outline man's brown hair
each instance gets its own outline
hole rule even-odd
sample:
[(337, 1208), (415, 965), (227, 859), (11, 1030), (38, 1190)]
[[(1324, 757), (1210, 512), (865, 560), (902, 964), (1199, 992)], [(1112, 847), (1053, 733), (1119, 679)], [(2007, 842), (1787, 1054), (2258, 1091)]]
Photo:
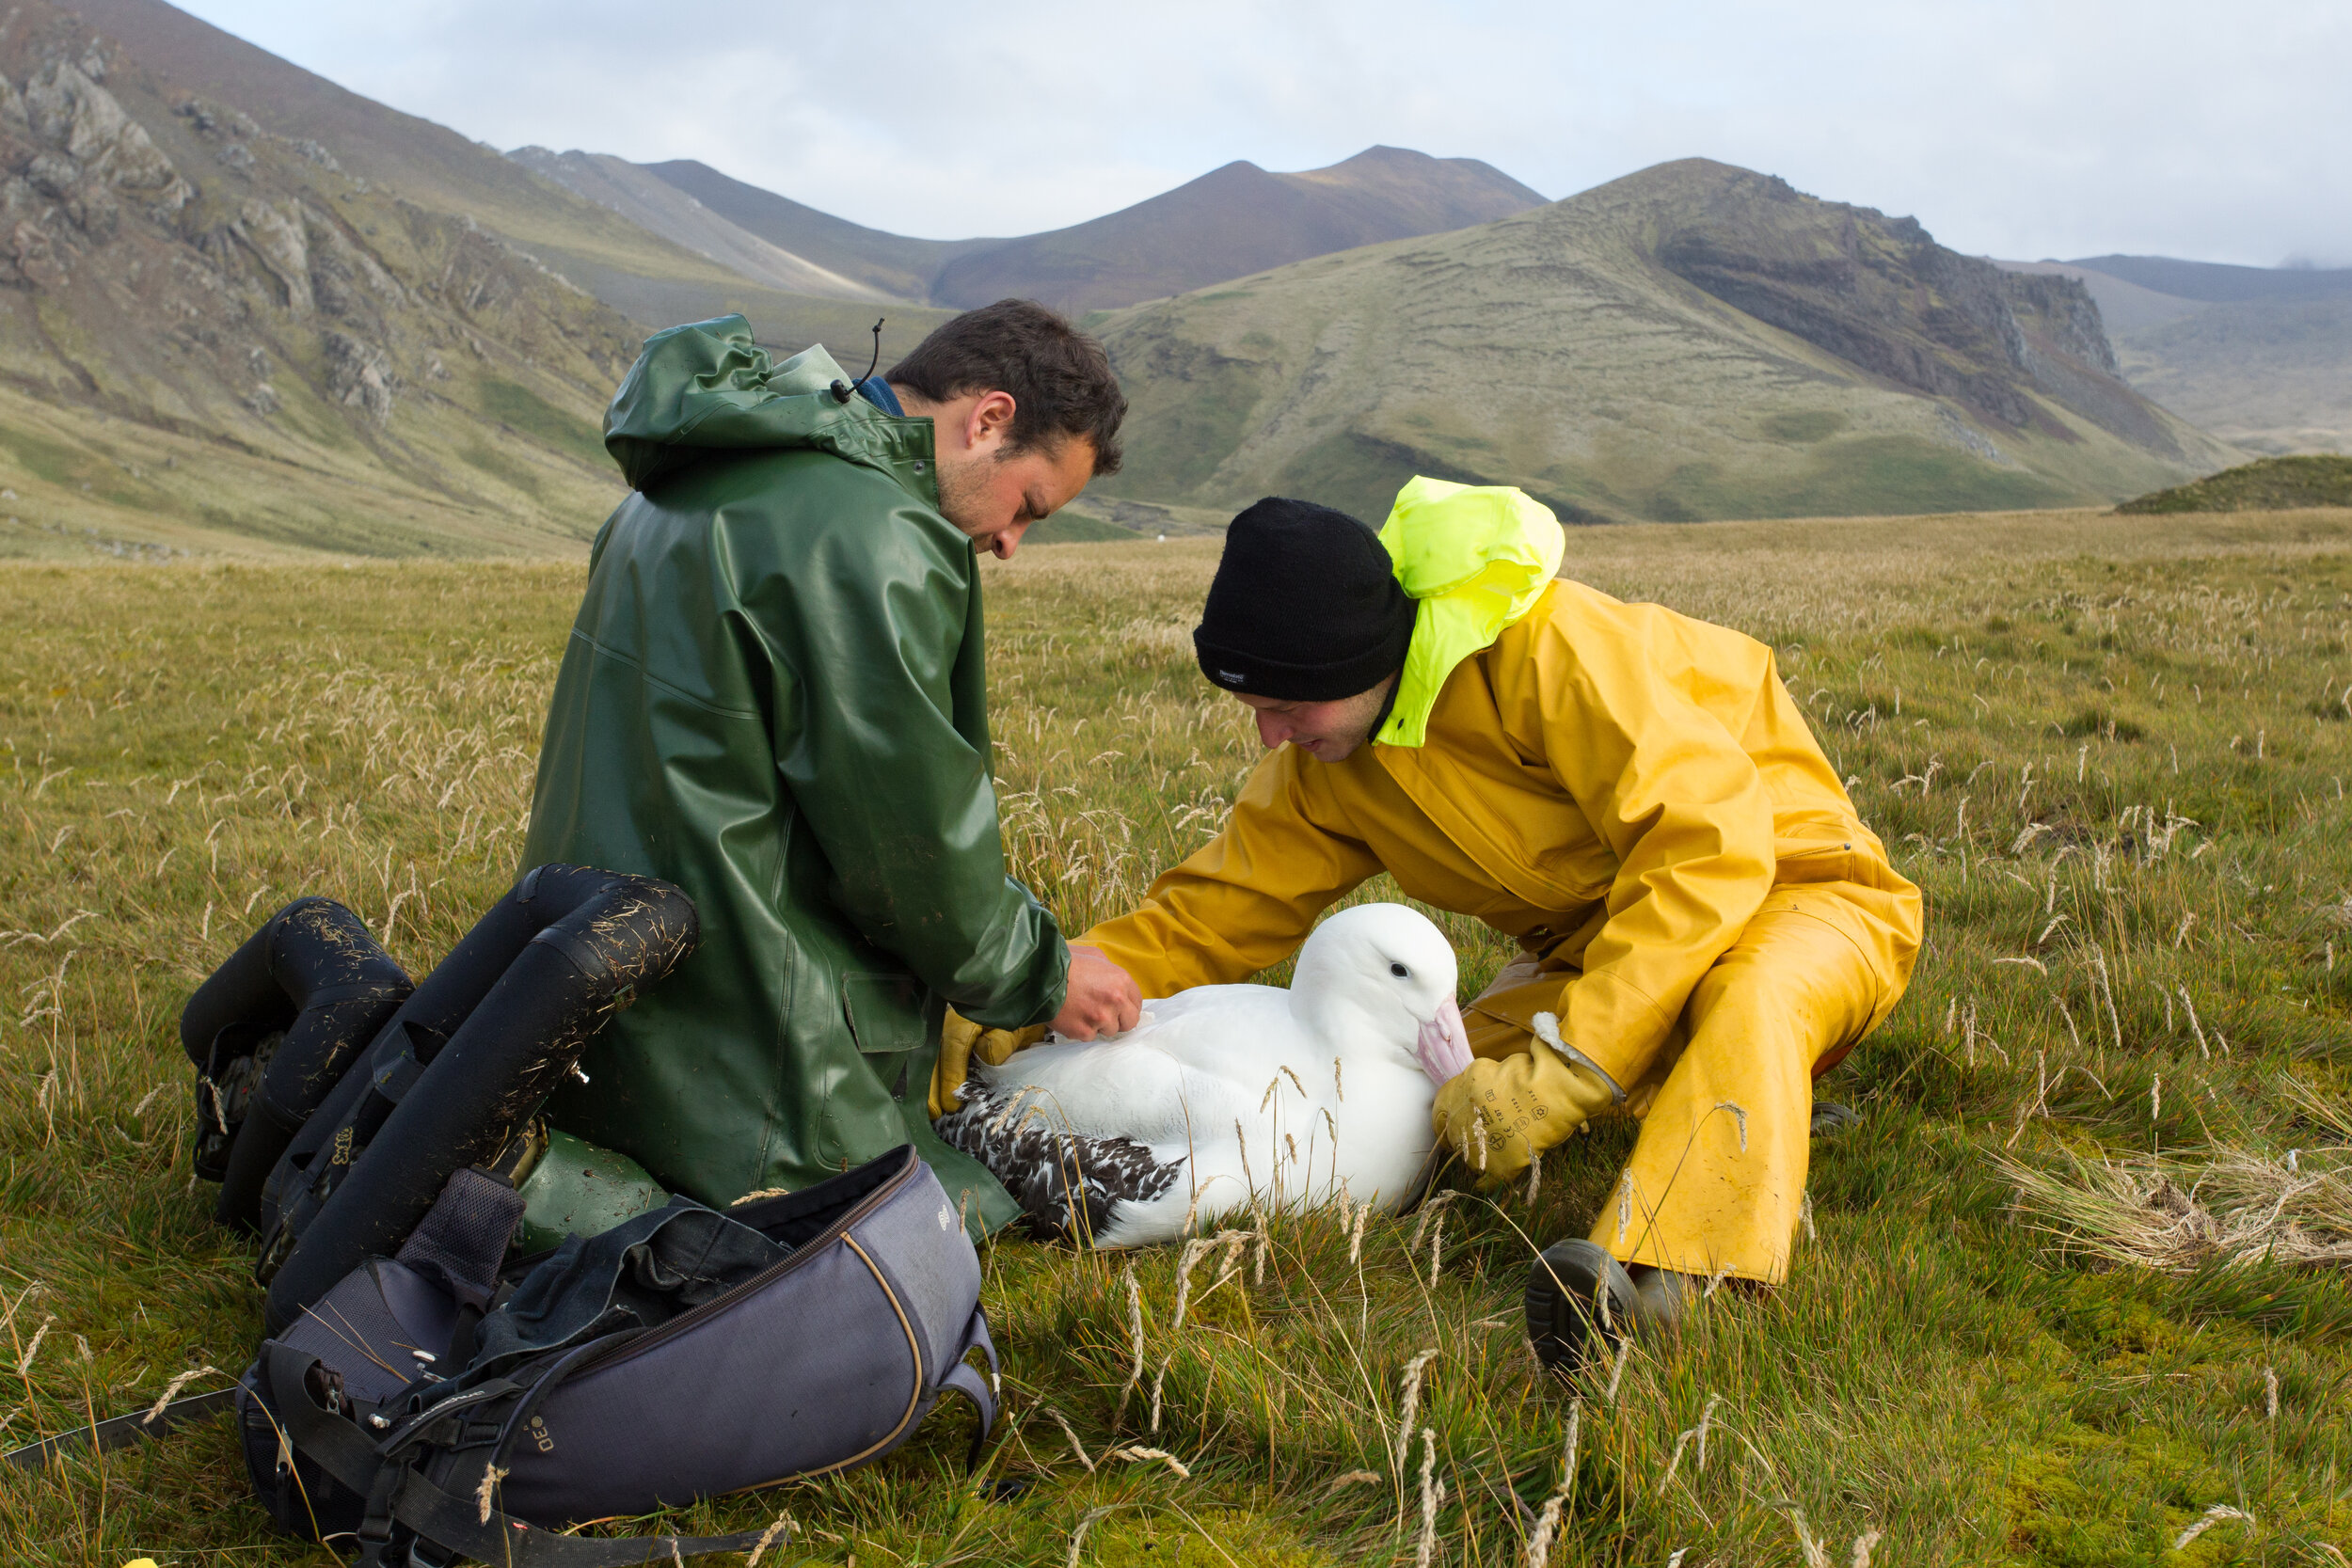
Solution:
[(1009, 454), (1080, 436), (1092, 443), (1094, 475), (1116, 473), (1122, 461), (1118, 434), (1128, 405), (1101, 343), (1038, 302), (1009, 298), (962, 313), (937, 327), (886, 374), (885, 379), (936, 404), (973, 392), (1002, 390), (1014, 398), (1015, 409), (1007, 448)]

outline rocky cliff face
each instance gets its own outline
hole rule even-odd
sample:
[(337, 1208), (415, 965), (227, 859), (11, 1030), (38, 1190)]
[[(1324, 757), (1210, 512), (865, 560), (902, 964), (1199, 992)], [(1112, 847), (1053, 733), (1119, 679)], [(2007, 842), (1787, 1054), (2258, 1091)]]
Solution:
[(67, 280), (73, 261), (119, 234), (124, 200), (157, 224), (169, 224), (198, 193), (104, 86), (105, 55), (93, 44), (78, 63), (52, 56), (19, 86), (0, 77), (0, 163), (16, 171), (0, 185), (0, 282), (56, 290)]
[(1662, 216), (1653, 253), (1660, 266), (1743, 312), (1894, 384), (1953, 402), (1988, 423), (2071, 441), (2070, 430), (2034, 399), (2037, 392), (2138, 444), (2177, 456), (2179, 448), (2124, 388), (2094, 300), (2074, 278), (2018, 275), (1939, 245), (1916, 219), (1804, 196), (1776, 177), (1732, 171), (1697, 204)]
[[(597, 409), (635, 349), (636, 329), (534, 259), (470, 221), (347, 173), (331, 147), (271, 135), (239, 106), (177, 89), (168, 73), (128, 59), (70, 10), (24, 3), (0, 24), (0, 467), (16, 518), (0, 522), (0, 554), (47, 548), (67, 514), (100, 538), (215, 544), (237, 534), (343, 548), (514, 548), (537, 532), (578, 538), (595, 528), (614, 493), (595, 444)], [(127, 456), (126, 425), (167, 440), (168, 478)], [(312, 497), (283, 482), (289, 468), (318, 479)], [(62, 438), (72, 453), (37, 462)]]

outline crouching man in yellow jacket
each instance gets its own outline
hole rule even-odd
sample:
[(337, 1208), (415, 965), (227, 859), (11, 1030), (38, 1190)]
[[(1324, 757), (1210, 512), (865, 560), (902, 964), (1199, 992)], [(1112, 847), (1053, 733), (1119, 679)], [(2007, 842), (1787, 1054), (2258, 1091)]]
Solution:
[(1921, 935), (1921, 899), (1863, 822), (1777, 673), (1772, 650), (1744, 635), (1556, 578), (1565, 541), (1554, 515), (1518, 491), (1413, 480), (1378, 535), (1346, 515), (1295, 501), (1264, 500), (1235, 519), (1195, 639), (1204, 674), (1253, 709), (1266, 755), (1216, 840), (1155, 881), (1143, 907), (1080, 938), (1130, 972), (1147, 998), (1244, 978), (1295, 951), (1323, 910), (1382, 870), (1413, 897), (1480, 920), (1516, 940), (1521, 952), (1465, 1013), (1472, 1061), (1439, 1088), (1433, 1116), (1439, 1135), (1493, 1180), (1509, 1180), (1598, 1114), (1621, 1107), (1643, 1119), (1631, 1158), (1586, 1239), (1555, 1244), (1534, 1265), (1528, 1297), (1531, 1338), (1549, 1364), (1573, 1364), (1600, 1323), (1672, 1323), (1694, 1279), (1785, 1280), (1807, 1173), (1812, 1083), (1885, 1017), (1904, 990)]

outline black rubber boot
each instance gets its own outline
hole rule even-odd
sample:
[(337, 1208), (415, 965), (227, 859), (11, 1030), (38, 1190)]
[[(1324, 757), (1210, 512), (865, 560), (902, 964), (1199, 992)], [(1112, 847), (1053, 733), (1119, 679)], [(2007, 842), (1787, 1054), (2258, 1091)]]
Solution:
[(1809, 1131), (1811, 1137), (1817, 1139), (1836, 1137), (1857, 1124), (1860, 1119), (1859, 1114), (1849, 1107), (1836, 1102), (1821, 1101), (1815, 1104), (1811, 1114)]
[(1679, 1327), (1687, 1304), (1693, 1299), (1696, 1283), (1690, 1275), (1659, 1267), (1636, 1264), (1626, 1270), (1635, 1291), (1634, 1328), (1645, 1335), (1670, 1335)]
[(1524, 1300), (1528, 1336), (1540, 1362), (1548, 1369), (1562, 1375), (1571, 1373), (1588, 1358), (1602, 1354), (1634, 1327), (1639, 1308), (1635, 1286), (1623, 1265), (1597, 1243), (1579, 1238), (1560, 1241), (1545, 1250), (1532, 1266)]

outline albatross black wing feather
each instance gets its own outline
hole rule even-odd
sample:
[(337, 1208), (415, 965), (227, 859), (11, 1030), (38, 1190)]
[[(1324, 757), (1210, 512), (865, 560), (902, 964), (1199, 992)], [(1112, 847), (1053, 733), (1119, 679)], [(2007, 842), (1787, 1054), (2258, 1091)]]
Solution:
[(1153, 1200), (1167, 1194), (1178, 1178), (1184, 1161), (1160, 1163), (1147, 1145), (1124, 1136), (1090, 1137), (1041, 1126), (1048, 1113), (1021, 1093), (1004, 1094), (974, 1078), (962, 1085), (962, 1107), (933, 1124), (944, 1141), (979, 1162), (1003, 1184), (1024, 1211), (1024, 1232), (1040, 1240), (1062, 1239), (1088, 1245), (1108, 1226), (1121, 1203)]

